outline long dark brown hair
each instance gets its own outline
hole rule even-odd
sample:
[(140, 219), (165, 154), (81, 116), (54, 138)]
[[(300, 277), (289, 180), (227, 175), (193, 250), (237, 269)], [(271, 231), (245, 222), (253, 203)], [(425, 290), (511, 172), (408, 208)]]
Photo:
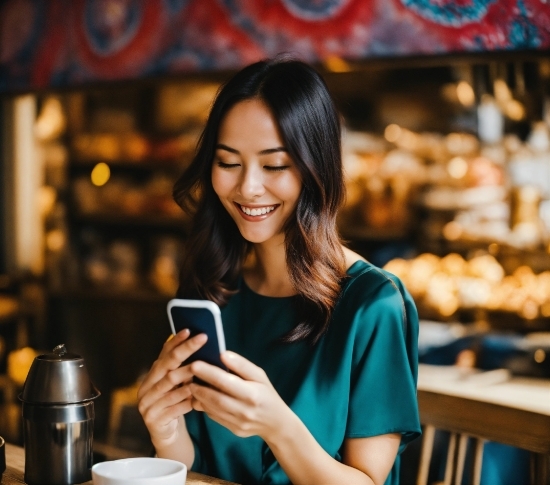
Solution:
[(235, 292), (244, 261), (252, 245), (242, 237), (236, 225), (219, 200), (212, 187), (211, 172), (220, 124), (230, 109), (242, 100), (259, 99), (268, 106), (277, 122), (285, 147), (301, 174), (302, 186), (295, 212), (285, 223), (286, 260), (292, 284), (298, 294), (297, 303), (300, 322), (283, 340), (291, 342), (305, 339), (316, 343), (326, 330), (341, 288), (341, 282), (345, 275), (345, 262), (336, 226), (336, 213), (344, 198), (340, 120), (332, 99), (322, 78), (312, 67), (298, 60), (280, 58), (255, 63), (243, 69), (222, 86), (215, 100), (192, 162), (175, 184), (173, 194), (176, 201), (192, 219), (178, 293), (179, 297), (211, 299), (223, 307)]

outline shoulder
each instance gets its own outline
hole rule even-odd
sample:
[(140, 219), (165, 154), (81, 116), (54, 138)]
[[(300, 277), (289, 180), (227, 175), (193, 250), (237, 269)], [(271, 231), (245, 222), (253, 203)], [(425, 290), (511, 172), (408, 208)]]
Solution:
[(337, 306), (340, 312), (350, 315), (363, 326), (375, 326), (383, 322), (393, 322), (401, 327), (405, 333), (410, 322), (416, 325), (417, 316), (415, 304), (402, 282), (398, 277), (366, 261), (357, 261), (348, 271), (348, 277), (343, 285), (342, 292)]
[(366, 260), (361, 256), (357, 253), (342, 245), (341, 247), (344, 255), (345, 263), (345, 267), (348, 269), (354, 264), (359, 261), (363, 261), (366, 262)]
[(406, 290), (400, 279), (393, 274), (374, 265), (366, 260), (358, 254), (345, 247), (342, 247), (344, 253), (348, 275), (348, 279), (346, 281), (343, 288), (343, 296), (352, 286), (354, 291), (371, 293), (382, 288), (386, 288), (391, 292), (397, 292), (403, 296), (406, 296)]
[(371, 298), (376, 296), (381, 297), (387, 293), (401, 299), (410, 298), (408, 293), (402, 282), (397, 276), (366, 261), (360, 259), (348, 269), (348, 277), (343, 283), (341, 299), (347, 299), (353, 297), (358, 297)]

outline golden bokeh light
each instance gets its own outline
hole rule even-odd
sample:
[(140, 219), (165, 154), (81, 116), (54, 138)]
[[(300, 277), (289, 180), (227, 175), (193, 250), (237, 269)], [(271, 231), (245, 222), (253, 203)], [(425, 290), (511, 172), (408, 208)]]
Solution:
[(464, 158), (460, 157), (453, 157), (449, 162), (447, 166), (447, 170), (450, 176), (456, 179), (462, 179), (466, 174), (468, 170), (468, 163)]
[(417, 150), (419, 146), (420, 142), (420, 136), (410, 130), (402, 129), (398, 142), (398, 146), (406, 150), (413, 151)]
[(474, 91), (472, 87), (468, 82), (464, 81), (460, 81), (457, 85), (456, 90), (457, 97), (459, 101), (462, 105), (467, 107), (472, 106), (475, 102), (475, 95)]
[(328, 70), (332, 72), (338, 72), (340, 73), (345, 72), (349, 72), (352, 70), (350, 65), (343, 58), (336, 56), (328, 56), (325, 60), (325, 65)]
[(391, 124), (386, 127), (384, 132), (384, 136), (388, 142), (394, 143), (395, 142), (399, 139), (402, 133), (402, 130), (400, 126), (396, 124)]
[(528, 320), (532, 320), (538, 317), (539, 313), (539, 308), (535, 301), (529, 300), (527, 301), (526, 301), (521, 309), (521, 314), (524, 318)]
[(524, 119), (526, 115), (526, 111), (524, 105), (518, 101), (512, 99), (505, 104), (505, 114), (511, 119), (515, 121), (520, 121)]
[(65, 235), (63, 231), (58, 229), (55, 229), (48, 232), (46, 236), (46, 245), (49, 250), (55, 252), (59, 251), (63, 249), (66, 243), (66, 239)]
[(542, 348), (541, 350), (540, 348), (536, 350), (534, 354), (534, 360), (539, 364), (545, 361), (546, 357), (546, 353)]
[(506, 82), (501, 79), (497, 79), (494, 83), (494, 92), (496, 100), (500, 103), (506, 103), (512, 100), (512, 94)]
[(451, 221), (446, 224), (443, 229), (443, 233), (444, 237), (448, 240), (456, 240), (460, 238), (463, 232), (463, 229), (461, 225), (455, 221)]
[(96, 186), (102, 186), (106, 184), (110, 177), (110, 169), (108, 165), (103, 162), (99, 162), (101, 163), (96, 164), (91, 173), (91, 179), (92, 183)]

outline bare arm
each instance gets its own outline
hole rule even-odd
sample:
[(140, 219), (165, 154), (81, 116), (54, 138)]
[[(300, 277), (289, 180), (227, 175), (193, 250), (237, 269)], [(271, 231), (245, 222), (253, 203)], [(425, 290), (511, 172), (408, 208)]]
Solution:
[(394, 463), (400, 441), (400, 434), (391, 434), (365, 438), (346, 439), (344, 447), (343, 463), (339, 462), (329, 455), (318, 443), (298, 417), (294, 414), (294, 419), (288, 419), (280, 432), (265, 440), (294, 485), (315, 483), (320, 485), (327, 484), (382, 485), (386, 479)]
[(313, 483), (320, 484), (333, 484), (382, 485), (390, 472), (396, 457), (400, 441), (400, 435), (393, 434), (364, 438), (346, 439), (344, 447), (343, 463), (339, 462), (325, 452), (298, 417), (294, 414), (294, 419), (288, 419), (279, 433), (267, 438), (266, 442), (289, 477), (292, 483), (296, 485)]
[(172, 441), (168, 444), (162, 442), (156, 443), (158, 444), (153, 443), (157, 456), (161, 458), (166, 458), (182, 462), (189, 468), (192, 466), (195, 458), (194, 447), (191, 439), (185, 424), (185, 420), (183, 416), (179, 416), (178, 421), (178, 427), (176, 435)]

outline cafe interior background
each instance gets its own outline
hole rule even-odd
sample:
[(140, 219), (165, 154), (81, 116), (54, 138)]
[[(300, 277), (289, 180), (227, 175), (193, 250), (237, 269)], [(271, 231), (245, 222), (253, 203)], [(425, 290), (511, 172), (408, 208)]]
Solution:
[[(33, 357), (61, 343), (84, 357), (93, 381), (103, 394), (96, 402), (95, 447), (114, 456), (148, 452), (151, 446), (135, 405), (137, 384), (156, 357), (169, 332), (165, 305), (177, 288), (178, 269), (188, 224), (171, 197), (171, 185), (190, 159), (216, 89), (231, 72), (256, 60), (286, 51), (312, 63), (322, 72), (343, 116), (347, 199), (339, 220), (341, 234), (351, 247), (373, 262), (400, 276), (416, 301), (421, 318), (420, 363), (469, 367), (485, 370), (505, 369), (514, 375), (550, 379), (550, 181), (550, 6), (545, 0), (512, 0), (467, 2), (394, 0), (157, 0), (47, 1), (10, 0), (0, 3), (0, 181), (0, 436), (21, 445), (20, 403), (17, 398)], [(515, 471), (497, 474), (491, 483), (515, 483), (529, 465), (522, 451), (502, 446), (483, 458)], [(405, 464), (403, 474), (415, 475), (413, 457)]]

